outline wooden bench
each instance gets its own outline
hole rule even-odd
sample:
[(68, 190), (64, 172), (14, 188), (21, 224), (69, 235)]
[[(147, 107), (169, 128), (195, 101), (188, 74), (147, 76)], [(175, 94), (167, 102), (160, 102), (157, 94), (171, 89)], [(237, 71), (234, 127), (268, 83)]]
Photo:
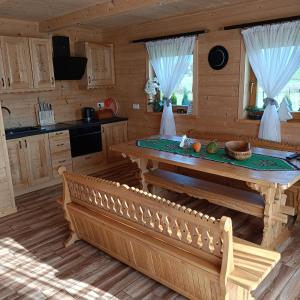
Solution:
[[(187, 132), (188, 137), (203, 140), (217, 140), (220, 142), (225, 142), (231, 140), (244, 140), (250, 142), (252, 146), (282, 151), (300, 152), (300, 145), (290, 143), (282, 142), (276, 142), (259, 139), (258, 137), (249, 136), (241, 135), (235, 135), (226, 133), (204, 132), (192, 129)], [(295, 208), (297, 215), (297, 222), (300, 223), (300, 181), (285, 191), (287, 197), (287, 205), (292, 206)], [(243, 188), (240, 182), (232, 180), (229, 181), (224, 183), (236, 186)], [(181, 172), (185, 173), (185, 170), (178, 170), (176, 171)], [(216, 178), (212, 178), (213, 181), (219, 180)]]
[(178, 193), (184, 193), (195, 198), (204, 199), (212, 203), (258, 217), (262, 218), (264, 214), (264, 199), (260, 194), (239, 189), (203, 180), (172, 172), (165, 170), (158, 169), (145, 173), (144, 175), (146, 182), (154, 187), (157, 186), (166, 189), (174, 191)]
[(240, 240), (233, 240), (231, 218), (223, 217), (218, 220), (146, 192), (117, 183), (101, 179), (69, 173), (61, 166), (59, 173), (63, 176), (64, 190), (64, 198), (62, 203), (71, 233), (66, 245), (70, 245), (79, 239), (83, 239), (119, 260), (174, 290), (190, 299), (229, 299), (234, 300), (253, 299), (251, 293), (272, 270), (280, 258), (280, 254)]

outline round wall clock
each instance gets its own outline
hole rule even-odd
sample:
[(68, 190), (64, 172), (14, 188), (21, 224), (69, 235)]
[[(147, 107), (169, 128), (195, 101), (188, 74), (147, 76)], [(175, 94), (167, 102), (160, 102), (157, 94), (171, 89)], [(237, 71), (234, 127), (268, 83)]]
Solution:
[(228, 61), (229, 55), (228, 56), (228, 51), (223, 46), (217, 45), (219, 46), (215, 46), (209, 51), (208, 60), (210, 67), (216, 70), (219, 70), (225, 67)]

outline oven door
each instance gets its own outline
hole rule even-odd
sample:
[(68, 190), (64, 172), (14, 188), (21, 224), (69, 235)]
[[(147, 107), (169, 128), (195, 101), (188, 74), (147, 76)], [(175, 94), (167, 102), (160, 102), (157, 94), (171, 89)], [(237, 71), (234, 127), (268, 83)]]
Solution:
[(98, 124), (97, 126), (93, 126), (85, 128), (81, 128), (71, 129), (70, 131), (70, 135), (71, 151), (72, 157), (76, 157), (84, 155), (98, 152), (102, 151), (101, 130), (101, 128)]

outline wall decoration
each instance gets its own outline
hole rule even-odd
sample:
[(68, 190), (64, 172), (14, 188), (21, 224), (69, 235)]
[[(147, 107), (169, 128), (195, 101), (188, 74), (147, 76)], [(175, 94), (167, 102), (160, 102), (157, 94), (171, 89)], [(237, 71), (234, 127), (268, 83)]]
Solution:
[(217, 45), (219, 46), (214, 46), (209, 52), (208, 59), (209, 65), (215, 70), (219, 70), (225, 67), (227, 63), (229, 58), (228, 51), (223, 46)]

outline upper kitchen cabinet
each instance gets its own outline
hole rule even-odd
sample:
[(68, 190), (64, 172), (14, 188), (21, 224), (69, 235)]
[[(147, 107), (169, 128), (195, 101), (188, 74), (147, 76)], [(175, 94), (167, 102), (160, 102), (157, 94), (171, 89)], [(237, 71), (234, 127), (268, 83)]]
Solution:
[(31, 89), (33, 86), (33, 76), (32, 72), (30, 54), (28, 38), (20, 37), (2, 37), (2, 41), (3, 57), (5, 68), (6, 77), (7, 89), (11, 91), (14, 90), (18, 90)]
[[(7, 87), (6, 75), (4, 69), (4, 63), (2, 49), (0, 46), (0, 91), (2, 91), (6, 89)], [(1, 42), (0, 44), (1, 46)]]
[(17, 37), (8, 37), (4, 36), (1, 37), (0, 58), (0, 92), (5, 93), (22, 92), (38, 90), (49, 90), (54, 88), (55, 84), (52, 59), (52, 52), (51, 41), (48, 39)]
[(52, 47), (50, 39), (30, 38), (29, 40), (31, 59), (33, 74), (33, 88), (44, 89), (53, 88), (55, 87), (54, 74), (52, 58)]
[(88, 60), (87, 63), (86, 72), (87, 88), (96, 88), (106, 86), (111, 86), (115, 84), (114, 54), (114, 49), (112, 44), (100, 44), (87, 42), (83, 44), (79, 43), (76, 48), (79, 49), (80, 55), (85, 55)]

